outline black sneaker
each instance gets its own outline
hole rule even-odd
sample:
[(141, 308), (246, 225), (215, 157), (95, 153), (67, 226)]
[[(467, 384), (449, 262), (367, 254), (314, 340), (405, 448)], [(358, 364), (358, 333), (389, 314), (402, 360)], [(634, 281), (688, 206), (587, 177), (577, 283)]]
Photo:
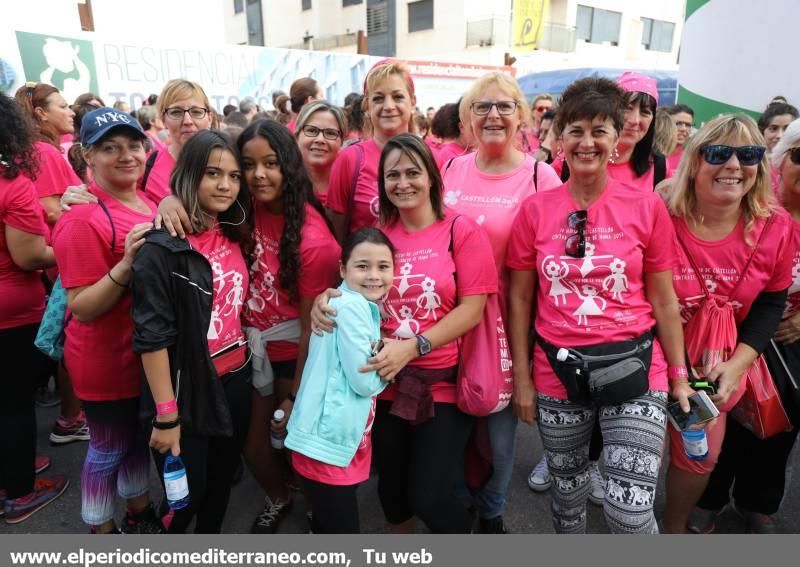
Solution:
[(97, 533), (96, 528), (92, 528), (89, 533), (93, 535), (120, 535), (124, 533), (115, 525), (111, 531), (107, 532), (98, 532)]
[(126, 534), (160, 534), (165, 533), (163, 525), (154, 510), (151, 503), (144, 510), (137, 512), (130, 511), (130, 508), (126, 508), (126, 514), (121, 527), (122, 532)]
[(281, 521), (288, 513), (291, 509), (292, 501), (273, 503), (269, 496), (265, 496), (265, 505), (264, 509), (255, 520), (251, 529), (251, 533), (256, 534), (269, 534), (276, 533)]
[(479, 519), (479, 532), (483, 534), (505, 534), (509, 533), (506, 528), (503, 521), (502, 514), (490, 519), (482, 518)]

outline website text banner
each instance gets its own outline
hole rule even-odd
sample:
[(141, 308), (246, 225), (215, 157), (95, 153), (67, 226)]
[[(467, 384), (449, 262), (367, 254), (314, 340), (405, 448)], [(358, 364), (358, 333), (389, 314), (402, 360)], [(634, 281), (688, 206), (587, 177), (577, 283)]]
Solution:
[(396, 567), (418, 566), (433, 567), (555, 567), (616, 566), (673, 567), (677, 564), (741, 566), (754, 567), (768, 559), (776, 564), (793, 564), (796, 560), (796, 538), (773, 536), (750, 537), (728, 536), (703, 537), (693, 536), (628, 537), (612, 536), (548, 536), (544, 535), (472, 536), (423, 535), (409, 536), (374, 535), (370, 536), (267, 535), (259, 536), (136, 536), (114, 537), (25, 535), (21, 536), (0, 536), (0, 566), (19, 566), (56, 567), (78, 565), (84, 567), (127, 566), (148, 567), (175, 566), (227, 567), (231, 566), (274, 567), (293, 566)]

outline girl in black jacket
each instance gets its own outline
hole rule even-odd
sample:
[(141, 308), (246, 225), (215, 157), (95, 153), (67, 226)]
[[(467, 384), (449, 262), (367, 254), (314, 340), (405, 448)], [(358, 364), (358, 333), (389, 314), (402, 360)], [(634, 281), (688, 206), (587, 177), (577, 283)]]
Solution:
[(250, 416), (249, 359), (240, 317), (249, 280), (246, 257), (250, 247), (250, 196), (241, 180), (240, 151), (219, 131), (202, 131), (188, 141), (180, 153), (169, 184), (187, 212), (194, 232), (184, 240), (173, 237), (161, 229), (150, 232), (133, 265), (134, 350), (140, 354), (149, 389), (145, 389), (143, 406), (153, 426), (149, 441), (157, 466), (162, 469), (166, 452), (181, 456), (187, 469), (190, 504), (163, 518), (168, 533), (182, 533), (196, 516), (195, 533), (220, 533), (232, 483), (247, 431)]

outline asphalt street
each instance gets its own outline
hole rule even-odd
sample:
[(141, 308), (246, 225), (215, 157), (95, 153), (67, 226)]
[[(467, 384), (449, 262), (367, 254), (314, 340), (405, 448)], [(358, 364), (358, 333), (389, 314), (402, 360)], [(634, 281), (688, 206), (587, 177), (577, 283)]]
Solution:
[[(11, 526), (0, 520), (0, 533), (87, 533), (87, 528), (80, 520), (80, 473), (87, 446), (85, 442), (61, 446), (50, 446), (48, 440), (50, 429), (57, 414), (57, 409), (39, 409), (39, 454), (50, 456), (52, 463), (50, 470), (42, 473), (61, 472), (67, 475), (71, 484), (62, 497), (24, 522)], [(540, 439), (535, 427), (520, 425), (517, 431), (517, 443), (514, 476), (504, 516), (506, 525), (511, 533), (553, 534), (550, 516), (550, 497), (548, 493), (538, 494), (531, 491), (526, 484), (527, 474), (540, 458), (542, 451)], [(243, 479), (234, 489), (223, 529), (224, 533), (248, 533), (253, 520), (263, 507), (263, 493), (246, 470)], [(366, 533), (386, 533), (386, 525), (376, 494), (376, 479), (373, 477), (359, 489), (362, 530)], [(782, 533), (800, 533), (800, 473), (792, 477), (781, 511), (774, 517)], [(308, 531), (305, 502), (299, 493), (290, 513), (281, 525), (280, 533), (304, 533)], [(741, 533), (745, 531), (744, 521), (733, 510), (726, 510), (718, 520), (717, 531), (723, 533)], [(592, 533), (608, 533), (601, 507), (589, 504), (587, 532)], [(660, 519), (664, 506), (663, 474), (667, 466), (663, 466), (655, 506), (656, 514)], [(161, 491), (154, 467), (152, 477), (153, 494), (160, 499)], [(792, 460), (794, 471), (800, 471), (800, 458), (796, 445)], [(119, 517), (123, 514), (124, 506), (120, 500)]]

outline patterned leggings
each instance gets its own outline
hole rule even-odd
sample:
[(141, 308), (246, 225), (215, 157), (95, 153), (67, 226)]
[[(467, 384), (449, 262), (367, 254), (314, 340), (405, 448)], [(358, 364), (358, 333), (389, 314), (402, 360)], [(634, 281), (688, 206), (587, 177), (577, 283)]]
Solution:
[(588, 465), (589, 447), (596, 411), (600, 411), (599, 418), (604, 444), (605, 469), (607, 480), (604, 510), (607, 524), (612, 533), (636, 533), (657, 534), (658, 530), (653, 510), (656, 486), (664, 447), (667, 396), (665, 392), (649, 391), (645, 394), (617, 406), (588, 407), (542, 394), (538, 394), (538, 423), (547, 458), (548, 465), (554, 481), (551, 492), (554, 528), (557, 533), (586, 533), (586, 503), (591, 487)]

